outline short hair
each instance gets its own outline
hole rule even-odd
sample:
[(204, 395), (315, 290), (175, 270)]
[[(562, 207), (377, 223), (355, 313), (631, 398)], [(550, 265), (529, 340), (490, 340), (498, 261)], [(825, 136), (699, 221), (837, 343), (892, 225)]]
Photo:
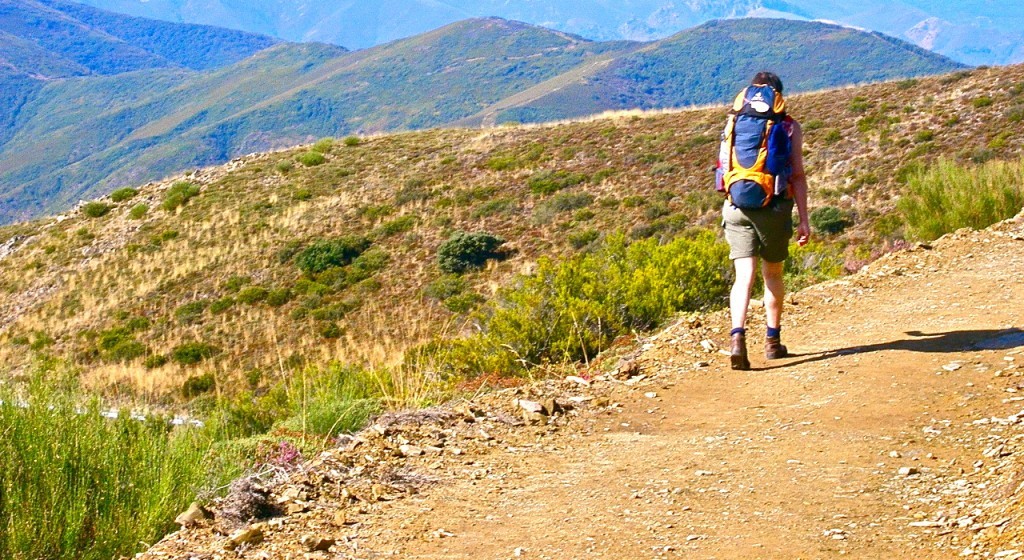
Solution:
[(750, 85), (769, 85), (779, 94), (783, 93), (783, 84), (780, 78), (775, 73), (764, 71), (756, 74), (752, 80)]

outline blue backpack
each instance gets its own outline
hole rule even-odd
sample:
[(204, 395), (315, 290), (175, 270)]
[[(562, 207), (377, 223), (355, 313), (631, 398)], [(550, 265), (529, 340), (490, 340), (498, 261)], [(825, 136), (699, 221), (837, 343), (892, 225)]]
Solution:
[(790, 159), (792, 150), (791, 127), (785, 113), (785, 102), (783, 96), (767, 85), (753, 85), (746, 88), (738, 95), (730, 112), (722, 138), (716, 175), (716, 188), (727, 196), (730, 202), (738, 208), (753, 209), (767, 207), (775, 197), (788, 194), (788, 178), (791, 172)]

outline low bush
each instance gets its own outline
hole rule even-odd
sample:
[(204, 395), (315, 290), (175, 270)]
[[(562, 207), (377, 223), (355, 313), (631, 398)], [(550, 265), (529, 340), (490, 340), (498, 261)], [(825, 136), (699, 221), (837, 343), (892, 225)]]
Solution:
[(191, 399), (205, 393), (212, 391), (216, 386), (214, 374), (209, 372), (201, 375), (189, 377), (182, 385), (182, 396), (187, 399)]
[(248, 276), (234, 275), (226, 280), (222, 285), (223, 289), (231, 293), (236, 293), (243, 287), (252, 283), (252, 278)]
[(128, 187), (117, 189), (111, 193), (111, 200), (116, 203), (119, 203), (130, 199), (136, 196), (140, 192), (136, 189)]
[(321, 165), (326, 163), (326, 159), (322, 153), (311, 151), (298, 155), (297, 159), (301, 164), (307, 167), (312, 167)]
[(320, 273), (330, 268), (346, 266), (370, 247), (371, 241), (366, 237), (354, 235), (350, 235), (334, 239), (318, 241), (299, 252), (295, 257), (295, 262), (299, 269), (308, 275)]
[(248, 286), (239, 291), (236, 297), (237, 302), (250, 305), (265, 301), (269, 294), (269, 289), (259, 286)]
[(438, 265), (443, 272), (454, 274), (458, 274), (483, 267), (487, 260), (499, 258), (503, 255), (498, 250), (505, 242), (505, 240), (489, 233), (483, 232), (477, 232), (469, 233), (460, 231), (455, 233), (439, 247), (437, 255)]
[(589, 178), (587, 175), (579, 173), (572, 173), (568, 171), (559, 169), (560, 170), (549, 170), (539, 171), (535, 173), (528, 179), (527, 184), (533, 194), (544, 195), (552, 194), (561, 190), (586, 182)]
[(149, 207), (148, 205), (140, 203), (132, 207), (129, 211), (128, 216), (130, 219), (137, 220), (142, 219), (148, 213)]
[(898, 201), (898, 209), (905, 218), (908, 232), (916, 239), (931, 240), (963, 227), (984, 228), (998, 221), (1012, 217), (1024, 206), (1024, 160), (1013, 162), (992, 161), (981, 165), (962, 166), (948, 160), (943, 159), (908, 177), (908, 193)]
[(235, 299), (229, 296), (224, 297), (212, 302), (209, 307), (210, 312), (215, 315), (222, 313), (228, 310), (236, 303)]
[(849, 225), (849, 221), (845, 213), (839, 208), (832, 206), (826, 206), (815, 209), (811, 212), (809, 218), (811, 226), (818, 232), (831, 235), (841, 233)]
[(348, 147), (355, 147), (360, 145), (363, 141), (357, 136), (349, 136), (343, 139), (343, 144)]
[(412, 230), (415, 226), (417, 222), (417, 218), (412, 215), (406, 215), (384, 223), (379, 226), (376, 231), (377, 235), (384, 237), (392, 236)]
[(180, 323), (189, 324), (197, 322), (202, 316), (205, 311), (210, 305), (208, 301), (204, 300), (198, 300), (180, 306), (175, 309), (175, 317)]
[(103, 361), (121, 363), (131, 361), (148, 354), (148, 348), (134, 338), (131, 330), (126, 327), (117, 327), (102, 331), (96, 335), (96, 348)]
[(294, 294), (290, 288), (278, 288), (269, 291), (266, 297), (266, 303), (273, 307), (279, 307), (285, 305), (293, 299)]
[(424, 290), (424, 295), (430, 298), (438, 300), (442, 302), (452, 297), (456, 296), (465, 292), (468, 287), (468, 283), (465, 278), (456, 274), (448, 274), (439, 278), (427, 286)]
[(728, 247), (711, 232), (701, 232), (663, 245), (652, 239), (630, 243), (623, 234), (613, 235), (592, 252), (559, 262), (542, 257), (534, 275), (520, 277), (511, 288), (501, 291), (495, 301), (482, 312), (482, 333), (470, 338), (436, 342), (411, 353), (414, 359), (432, 359), (440, 370), (452, 375), (474, 375), (491, 371), (523, 371), (537, 364), (582, 360), (594, 356), (619, 336), (633, 331), (650, 329), (677, 312), (717, 307), (725, 301), (729, 288)]
[(173, 184), (166, 192), (161, 207), (165, 210), (170, 212), (186, 204), (193, 198), (200, 194), (200, 187), (192, 183), (185, 181), (180, 181)]
[(93, 201), (82, 206), (82, 213), (86, 216), (92, 218), (99, 218), (104, 216), (109, 213), (112, 207), (110, 205), (103, 202)]
[(310, 151), (319, 153), (324, 154), (328, 154), (333, 149), (335, 140), (330, 137), (326, 137), (317, 141), (310, 149)]
[(210, 358), (218, 354), (221, 350), (215, 346), (202, 342), (188, 342), (177, 346), (171, 351), (171, 359), (182, 366), (188, 366), (197, 364)]

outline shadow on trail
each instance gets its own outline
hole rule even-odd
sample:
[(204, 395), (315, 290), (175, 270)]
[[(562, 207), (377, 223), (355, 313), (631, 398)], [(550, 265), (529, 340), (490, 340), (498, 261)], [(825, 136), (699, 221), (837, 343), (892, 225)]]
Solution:
[(795, 361), (788, 361), (772, 366), (754, 369), (765, 371), (816, 362), (842, 356), (873, 353), (890, 350), (898, 350), (925, 353), (949, 353), (984, 350), (1006, 350), (1024, 346), (1024, 330), (1016, 328), (997, 330), (977, 330), (953, 331), (942, 333), (924, 333), (920, 331), (911, 331), (904, 333), (912, 338), (880, 343), (836, 349), (814, 354), (794, 354)]

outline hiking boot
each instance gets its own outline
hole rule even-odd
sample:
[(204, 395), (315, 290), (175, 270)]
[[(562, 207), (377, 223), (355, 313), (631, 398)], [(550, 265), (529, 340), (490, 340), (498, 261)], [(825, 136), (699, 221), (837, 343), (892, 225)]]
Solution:
[(784, 358), (789, 355), (788, 350), (785, 346), (781, 344), (780, 337), (767, 337), (765, 341), (765, 355), (766, 359), (771, 360)]
[(745, 335), (740, 333), (732, 335), (731, 350), (731, 368), (734, 370), (741, 370), (745, 371), (750, 369), (750, 364), (748, 357), (745, 340)]

